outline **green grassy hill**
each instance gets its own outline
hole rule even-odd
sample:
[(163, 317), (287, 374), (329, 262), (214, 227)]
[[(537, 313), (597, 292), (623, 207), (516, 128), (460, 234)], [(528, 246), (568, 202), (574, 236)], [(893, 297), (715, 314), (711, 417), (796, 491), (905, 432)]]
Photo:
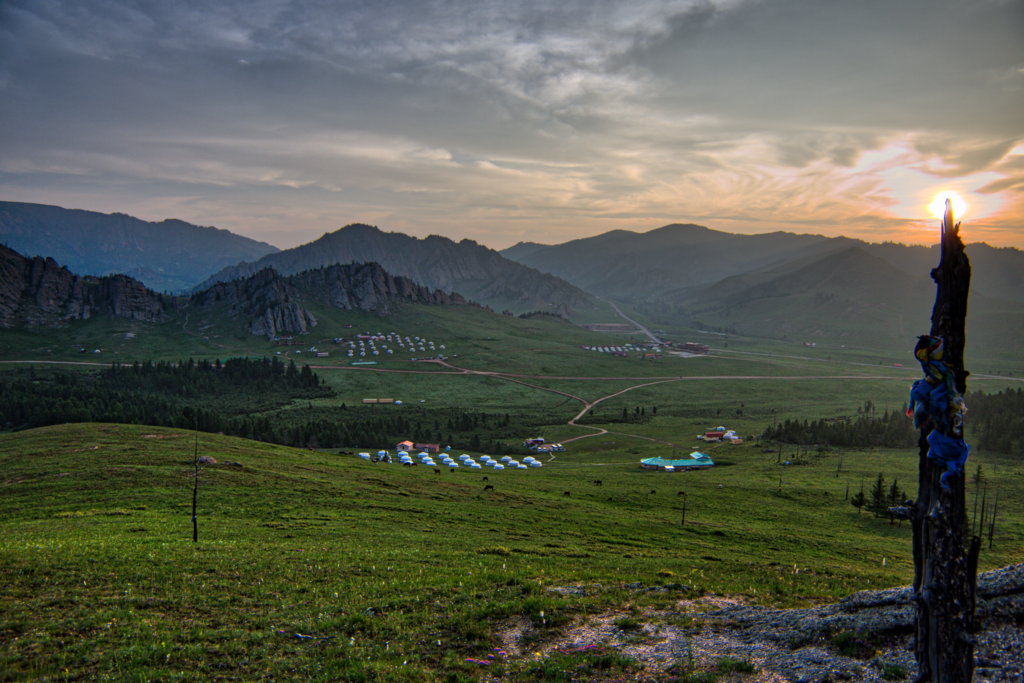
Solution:
[[(270, 446), (214, 435), (199, 435), (198, 453), (218, 460), (200, 471), (198, 497), (199, 543), (192, 544), (193, 433), (159, 428), (85, 424), (49, 428), (1, 436), (0, 557), (0, 666), (8, 680), (200, 680), (223, 679), (427, 681), (476, 680), (480, 666), (465, 660), (493, 654), (511, 620), (524, 620), (523, 651), (540, 650), (570, 624), (629, 604), (643, 610), (704, 593), (739, 595), (756, 604), (793, 604), (835, 599), (856, 590), (903, 584), (911, 578), (909, 529), (857, 512), (845, 499), (848, 481), (854, 492), (880, 472), (908, 487), (916, 470), (916, 457), (906, 452), (787, 453), (791, 466), (753, 444), (711, 451), (720, 466), (709, 472), (668, 475), (639, 469), (638, 460), (665, 448), (613, 435), (592, 439), (528, 472), (489, 473), (490, 492), (479, 474), (371, 464), (350, 456)], [(1002, 520), (994, 550), (982, 553), (982, 569), (1020, 561), (1021, 513), (1020, 464), (984, 459), (991, 486), (999, 486)], [(501, 660), (490, 673), (523, 674), (533, 654)], [(638, 586), (670, 586), (667, 592), (638, 591)], [(552, 591), (578, 585), (583, 591)]]

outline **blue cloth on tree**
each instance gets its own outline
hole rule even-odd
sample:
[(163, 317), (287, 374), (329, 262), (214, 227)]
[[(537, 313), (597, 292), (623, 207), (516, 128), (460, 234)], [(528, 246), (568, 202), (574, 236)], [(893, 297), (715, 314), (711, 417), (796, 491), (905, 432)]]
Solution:
[(930, 418), (941, 427), (948, 427), (949, 393), (947, 385), (943, 383), (933, 385), (925, 379), (914, 381), (911, 392), (910, 403), (910, 409), (913, 415), (915, 428), (919, 428), (923, 421)]
[(941, 475), (940, 482), (943, 488), (949, 490), (948, 477), (962, 472), (970, 451), (970, 447), (965, 441), (947, 436), (938, 431), (932, 431), (927, 438), (930, 448), (927, 456), (938, 463), (946, 465), (947, 471)]
[(921, 336), (915, 349), (915, 356), (920, 363), (925, 377), (912, 385), (908, 415), (913, 414), (915, 428), (919, 428), (927, 419), (934, 423), (934, 429), (928, 436), (929, 447), (928, 457), (940, 465), (945, 465), (947, 471), (941, 476), (941, 486), (949, 491), (948, 476), (962, 472), (970, 450), (968, 445), (958, 436), (962, 434), (963, 418), (967, 408), (954, 383), (954, 377), (943, 361), (945, 357), (944, 341), (939, 337)]

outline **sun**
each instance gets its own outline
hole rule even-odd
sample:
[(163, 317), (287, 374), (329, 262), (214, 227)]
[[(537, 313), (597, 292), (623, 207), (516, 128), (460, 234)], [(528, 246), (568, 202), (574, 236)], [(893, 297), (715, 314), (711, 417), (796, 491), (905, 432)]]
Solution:
[(936, 195), (928, 208), (937, 219), (942, 220), (945, 212), (945, 199), (951, 199), (954, 217), (958, 221), (967, 210), (969, 206), (960, 195), (952, 191), (942, 191)]

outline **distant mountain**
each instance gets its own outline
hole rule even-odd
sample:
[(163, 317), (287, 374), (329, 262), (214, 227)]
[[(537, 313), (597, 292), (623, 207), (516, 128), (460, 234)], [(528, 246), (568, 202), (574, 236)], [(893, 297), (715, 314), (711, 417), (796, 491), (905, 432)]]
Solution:
[[(973, 243), (965, 245), (965, 251), (971, 263), (972, 269), (971, 290), (995, 298), (1024, 303), (1024, 251), (1012, 247), (1004, 248), (993, 247), (985, 243)], [(930, 247), (912, 246), (888, 242), (880, 244), (863, 243), (864, 248), (905, 272), (928, 275), (932, 269), (938, 266), (940, 255), (938, 243)]]
[(377, 263), (341, 264), (309, 270), (287, 277), (268, 267), (242, 279), (217, 283), (191, 297), (190, 304), (200, 307), (225, 304), (251, 318), (249, 330), (252, 334), (272, 336), (283, 333), (304, 333), (317, 324), (315, 316), (302, 305), (311, 300), (341, 310), (360, 310), (386, 316), (400, 303), (441, 305), (464, 305), (468, 302), (459, 294), (427, 289), (404, 277), (392, 275)]
[(124, 275), (98, 277), (82, 277), (71, 272), (51, 258), (27, 258), (4, 246), (0, 246), (0, 327), (35, 326), (56, 327), (72, 320), (87, 319), (94, 315), (106, 315), (143, 321), (158, 322), (168, 319), (164, 297), (149, 290), (141, 283)]
[(674, 224), (644, 233), (618, 230), (553, 246), (519, 244), (502, 251), (503, 255), (542, 271), (557, 275), (593, 294), (625, 300), (648, 297), (659, 291), (717, 281), (729, 276), (765, 266), (785, 255), (827, 241), (825, 237), (777, 232), (763, 235), (735, 235), (692, 224)]
[[(861, 246), (848, 246), (832, 253), (795, 258), (769, 267), (732, 276), (715, 283), (666, 292), (663, 301), (672, 301), (672, 317), (716, 330), (814, 343), (850, 344), (908, 354), (918, 335), (928, 333), (936, 288), (927, 271), (918, 275), (900, 269)], [(968, 350), (971, 357), (1017, 357), (1024, 349), (1024, 308), (1019, 303), (993, 298), (972, 288), (967, 324)]]
[(454, 241), (435, 235), (420, 239), (399, 233), (387, 233), (369, 225), (353, 224), (327, 234), (315, 241), (295, 248), (267, 255), (255, 262), (224, 269), (196, 288), (205, 288), (216, 282), (248, 276), (268, 266), (286, 275), (340, 263), (378, 263), (392, 275), (406, 277), (429, 288), (459, 292), (466, 297), (499, 309), (507, 308), (521, 310), (567, 305), (571, 308), (589, 308), (595, 305), (593, 298), (579, 288), (561, 279), (513, 261), (471, 240)]
[(273, 246), (212, 227), (202, 227), (173, 219), (156, 222), (148, 222), (119, 213), (109, 214), (44, 205), (13, 202), (0, 202), (0, 242), (23, 254), (48, 256), (65, 265), (74, 272), (92, 275), (127, 274), (156, 290), (184, 291), (190, 289), (216, 271), (241, 261), (252, 261), (278, 250)]
[[(725, 233), (694, 224), (674, 224), (644, 233), (617, 230), (592, 237), (554, 245), (521, 243), (500, 252), (508, 258), (563, 278), (593, 294), (623, 300), (651, 300), (682, 288), (707, 286), (737, 275), (758, 272), (770, 267), (791, 268), (805, 262), (856, 247), (884, 260), (897, 270), (917, 276), (927, 276), (938, 263), (938, 247), (911, 246), (889, 242), (875, 244), (845, 237), (830, 238), (818, 235), (801, 235), (782, 232), (754, 235)], [(966, 251), (973, 267), (972, 292), (1007, 301), (1024, 302), (1024, 252), (1014, 248), (995, 248), (983, 243), (967, 244)]]

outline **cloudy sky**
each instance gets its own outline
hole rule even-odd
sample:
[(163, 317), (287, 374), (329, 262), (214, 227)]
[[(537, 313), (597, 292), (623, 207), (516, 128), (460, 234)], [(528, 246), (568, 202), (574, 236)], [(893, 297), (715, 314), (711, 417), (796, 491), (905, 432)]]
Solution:
[(792, 231), (919, 243), (935, 242), (938, 224), (926, 208), (938, 191), (956, 191), (969, 203), (963, 218), (966, 239), (1024, 249), (1024, 0), (253, 0), (3, 0), (0, 4), (0, 199), (131, 214), (151, 221), (171, 217), (228, 229), (287, 249), (355, 221), (419, 236), (435, 233), (503, 248), (522, 240), (557, 243), (621, 228), (642, 232), (675, 222), (694, 222), (730, 232)]

